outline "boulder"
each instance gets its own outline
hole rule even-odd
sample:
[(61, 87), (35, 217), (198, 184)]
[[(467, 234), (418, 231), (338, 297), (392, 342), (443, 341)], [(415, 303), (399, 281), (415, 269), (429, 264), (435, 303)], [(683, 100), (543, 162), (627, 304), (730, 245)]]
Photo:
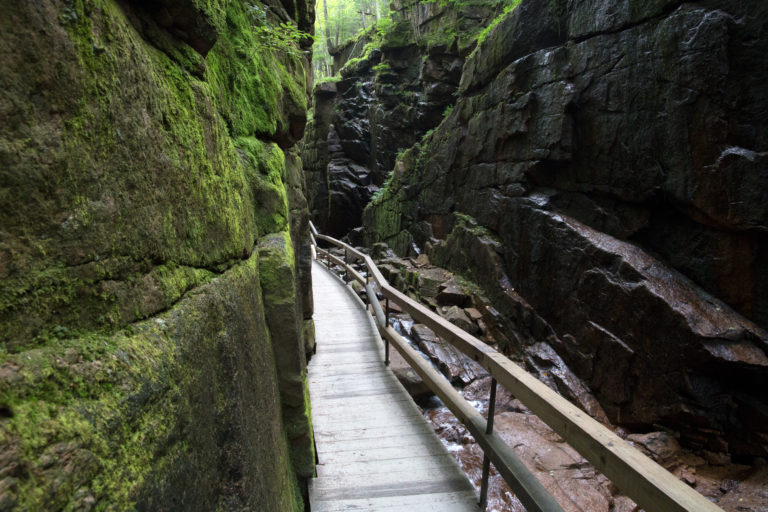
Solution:
[(433, 298), (437, 296), (442, 285), (452, 278), (452, 274), (443, 268), (435, 267), (428, 268), (424, 268), (416, 269), (416, 274), (418, 277), (418, 291), (421, 296)]
[(437, 303), (442, 306), (454, 306), (467, 307), (471, 302), (471, 297), (461, 289), (454, 279), (452, 279), (439, 286), (437, 295), (436, 296)]
[(681, 451), (681, 446), (675, 437), (667, 432), (652, 432), (645, 434), (630, 434), (626, 439), (646, 454), (661, 464), (667, 464), (680, 455)]
[(464, 311), (471, 320), (477, 323), (481, 322), (483, 317), (481, 313), (475, 308), (465, 308)]
[(478, 326), (470, 318), (465, 312), (464, 310), (457, 306), (452, 306), (444, 308), (440, 311), (441, 316), (453, 324), (471, 334), (479, 332)]
[(429, 328), (426, 325), (418, 323), (414, 323), (411, 328), (408, 334), (417, 344), (417, 345), (421, 345), (423, 343), (440, 343), (440, 338)]
[(462, 386), (466, 386), (478, 378), (487, 375), (487, 372), (470, 358), (451, 345), (440, 338), (430, 329), (422, 324), (413, 324), (410, 333), (411, 337), (428, 357), (451, 383)]
[(397, 378), (412, 398), (418, 402), (425, 400), (434, 395), (434, 394), (421, 378), (410, 366), (396, 350), (390, 350), (390, 367)]

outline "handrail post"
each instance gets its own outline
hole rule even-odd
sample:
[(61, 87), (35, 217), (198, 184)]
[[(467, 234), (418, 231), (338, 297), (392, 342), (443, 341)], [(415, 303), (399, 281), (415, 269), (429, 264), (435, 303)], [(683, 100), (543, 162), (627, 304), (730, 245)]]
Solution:
[(348, 252), (346, 248), (344, 248), (344, 265), (345, 263), (344, 271), (345, 279), (344, 277), (345, 282), (345, 284), (349, 278), (349, 283), (351, 283), (352, 279), (350, 272), (348, 267), (350, 266)]
[[(482, 478), (479, 505), (481, 510), (485, 511), (487, 507), (487, 498), (490, 469), (490, 459), (484, 451)], [(486, 434), (490, 435), (493, 431), (497, 385), (496, 379), (492, 377), (491, 383), (488, 414), (486, 430)]]
[(490, 434), (493, 432), (495, 411), (496, 394), (497, 388), (497, 383), (496, 379), (492, 377), (491, 384), (489, 402), (489, 406), (487, 422), (486, 434)]
[[(385, 328), (389, 327), (389, 299), (388, 296), (385, 300)], [(385, 336), (385, 366), (389, 366), (390, 361), (389, 360), (389, 340)]]

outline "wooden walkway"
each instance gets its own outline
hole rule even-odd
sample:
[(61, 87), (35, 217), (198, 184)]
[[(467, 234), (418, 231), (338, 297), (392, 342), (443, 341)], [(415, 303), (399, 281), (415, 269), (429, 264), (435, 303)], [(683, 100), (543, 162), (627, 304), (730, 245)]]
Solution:
[(338, 279), (317, 262), (313, 262), (313, 285), (317, 350), (309, 365), (309, 376), (313, 423), (318, 456), (317, 477), (309, 482), (309, 497), (312, 512), (361, 511), (438, 511), (449, 512), (478, 511), (476, 493), (403, 387), (383, 361), (383, 345), (372, 320), (358, 297)]

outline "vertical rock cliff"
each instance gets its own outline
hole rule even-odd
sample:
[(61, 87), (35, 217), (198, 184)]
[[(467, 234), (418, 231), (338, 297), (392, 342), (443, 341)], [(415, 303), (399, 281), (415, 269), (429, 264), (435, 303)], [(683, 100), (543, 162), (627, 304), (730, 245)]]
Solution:
[(0, 341), (0, 510), (304, 510), (299, 480), (312, 475), (314, 464), (304, 354), (313, 341), (306, 206), (301, 165), (295, 145), (303, 133), (308, 90), (308, 40), (295, 44), (290, 30), (312, 31), (313, 3), (268, 1), (166, 0), (159, 2), (100, 0), (45, 0), (38, 2), (3, 2), (0, 30)]
[(335, 236), (341, 236), (360, 225), (362, 210), (388, 178), (398, 154), (416, 143), (425, 133), (438, 125), (456, 98), (463, 63), (480, 31), (503, 7), (503, 3), (483, 0), (463, 3), (418, 2), (409, 0), (393, 2), (389, 21), (369, 30), (357, 40), (339, 49), (338, 57), (349, 59), (334, 78), (315, 87), (313, 97), (313, 119), (308, 125), (302, 152), (307, 177), (309, 206), (318, 228)]
[[(768, 213), (765, 200), (768, 189), (768, 95), (764, 86), (768, 69), (768, 8), (764, 2), (561, 0), (523, 1), (517, 9), (495, 20), (464, 63), (455, 107), (440, 125), (397, 159), (391, 181), (364, 211), (366, 243), (384, 241), (403, 255), (425, 250), (433, 261), (475, 280), (492, 299), (506, 331), (502, 340), (556, 389), (568, 388), (549, 368), (553, 357), (560, 356), (591, 389), (614, 423), (642, 430), (660, 424), (677, 429), (688, 446), (749, 457), (768, 455), (768, 332)], [(541, 353), (542, 340), (558, 353), (553, 356)]]

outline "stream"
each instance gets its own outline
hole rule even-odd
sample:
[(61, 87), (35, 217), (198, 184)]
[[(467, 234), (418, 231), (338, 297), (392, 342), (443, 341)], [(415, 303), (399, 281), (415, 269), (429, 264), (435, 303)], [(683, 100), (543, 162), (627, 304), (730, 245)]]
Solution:
[[(427, 419), (448, 451), (456, 460), (462, 470), (466, 474), (479, 494), (482, 480), (483, 452), (469, 432), (439, 398), (433, 395), (425, 401), (421, 401), (419, 405)], [(525, 512), (525, 508), (514, 495), (504, 480), (492, 465), (490, 471), (487, 512)], [(409, 344), (437, 369), (435, 365), (408, 335), (414, 321), (405, 315), (399, 315), (393, 319), (393, 326), (397, 332), (407, 340)], [(488, 407), (488, 399), (475, 398), (470, 400), (461, 388), (455, 388), (482, 416), (487, 417)]]

